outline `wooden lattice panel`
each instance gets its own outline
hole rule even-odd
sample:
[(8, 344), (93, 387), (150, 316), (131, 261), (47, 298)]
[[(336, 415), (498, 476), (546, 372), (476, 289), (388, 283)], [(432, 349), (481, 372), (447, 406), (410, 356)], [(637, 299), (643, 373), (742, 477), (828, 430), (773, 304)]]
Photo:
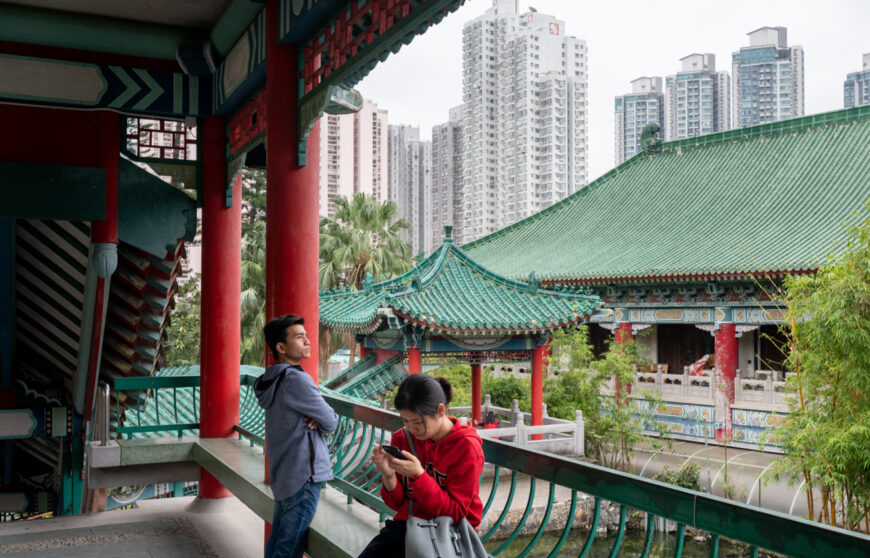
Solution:
[(185, 122), (180, 120), (137, 118), (127, 118), (126, 133), (126, 149), (136, 156), (145, 159), (168, 160), (182, 160), (195, 161), (197, 152), (195, 128), (188, 127)]

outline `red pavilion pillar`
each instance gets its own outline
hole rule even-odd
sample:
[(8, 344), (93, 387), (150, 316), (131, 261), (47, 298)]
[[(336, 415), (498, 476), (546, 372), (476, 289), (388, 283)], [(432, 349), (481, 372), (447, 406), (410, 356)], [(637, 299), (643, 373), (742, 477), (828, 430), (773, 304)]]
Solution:
[(414, 347), (408, 349), (408, 370), (409, 374), (417, 374), (422, 372), (422, 359), (421, 352), (420, 348)]
[(86, 421), (90, 421), (99, 377), (99, 372), (111, 278), (117, 267), (118, 223), (118, 194), (119, 180), (118, 176), (120, 144), (120, 115), (111, 111), (98, 111), (96, 115), (96, 131), (99, 165), (105, 169), (105, 219), (92, 222), (91, 233), (92, 251), (91, 264), (96, 272), (96, 284), (94, 292), (93, 317), (90, 340), (89, 360), (87, 364), (87, 381), (83, 400), (76, 401), (77, 410), (82, 412)]
[(732, 425), (731, 406), (734, 402), (735, 394), (735, 382), (738, 358), (738, 347), (735, 324), (731, 322), (730, 309), (716, 308), (716, 317), (724, 320), (717, 321), (715, 333), (715, 368), (716, 402), (715, 415), (718, 428), (715, 429), (715, 436), (717, 441), (723, 442), (732, 439)]
[[(201, 359), (200, 436), (204, 438), (220, 438), (233, 436), (233, 427), (239, 421), (240, 313), (241, 219), (241, 182), (238, 178), (232, 185), (232, 206), (226, 208), (227, 175), (225, 121), (218, 116), (202, 119), (200, 134), (203, 152), (202, 246)], [(232, 495), (210, 474), (202, 468), (198, 495), (203, 498), (222, 498)]]
[(266, 38), (267, 46), (266, 112), (267, 125), (266, 272), (266, 320), (290, 313), (303, 317), (311, 348), (311, 358), (302, 360), (302, 367), (318, 382), (319, 262), (319, 131), (316, 123), (309, 135), (306, 145), (306, 166), (299, 166), (298, 147), (299, 48), (295, 45), (277, 43), (277, 0), (267, 2)]
[[(299, 166), (298, 147), (299, 46), (277, 43), (278, 16), (278, 0), (269, 0), (266, 5), (266, 86), (265, 93), (267, 126), (266, 139), (267, 153), (266, 244), (265, 317), (267, 321), (281, 315), (293, 313), (303, 317), (310, 344), (311, 358), (303, 360), (301, 364), (316, 383), (318, 379), (319, 265), (319, 128), (316, 122), (306, 142), (307, 166)], [(269, 483), (268, 435), (266, 431), (265, 483)], [(267, 522), (265, 535), (269, 535), (270, 527)]]
[(481, 408), (481, 364), (477, 363), (478, 364), (471, 364), (472, 388), (472, 425), (477, 426), (482, 423)]
[[(634, 338), (632, 326), (631, 322), (618, 322), (617, 327), (614, 333), (616, 343), (624, 343)], [(619, 406), (627, 402), (627, 398), (631, 391), (631, 384), (625, 386), (625, 392), (623, 395), (623, 387), (617, 379), (615, 387), (617, 404)]]
[[(547, 349), (547, 344), (543, 343), (537, 346), (532, 352), (531, 402), (531, 426), (538, 426), (543, 424), (543, 383), (544, 363), (545, 353)], [(541, 434), (533, 434), (531, 439), (536, 440), (543, 439)]]

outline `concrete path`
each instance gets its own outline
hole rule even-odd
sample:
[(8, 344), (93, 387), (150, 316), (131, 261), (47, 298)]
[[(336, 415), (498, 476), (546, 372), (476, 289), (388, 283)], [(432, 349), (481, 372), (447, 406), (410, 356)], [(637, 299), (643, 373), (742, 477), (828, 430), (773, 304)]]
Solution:
[(140, 501), (138, 509), (106, 512), (97, 514), (18, 522), (0, 525), (0, 557), (115, 558), (120, 556), (135, 558), (261, 558), (263, 554), (263, 521), (235, 498), (210, 501), (197, 500), (193, 497)]

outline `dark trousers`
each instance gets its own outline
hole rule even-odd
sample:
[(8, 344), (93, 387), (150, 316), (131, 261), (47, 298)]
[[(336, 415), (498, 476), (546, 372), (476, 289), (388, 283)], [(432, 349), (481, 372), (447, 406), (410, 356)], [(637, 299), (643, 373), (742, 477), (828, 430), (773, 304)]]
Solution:
[(307, 530), (315, 514), (320, 495), (321, 483), (306, 482), (297, 493), (283, 500), (276, 501), (271, 533), (265, 546), (265, 558), (302, 558), (305, 546)]
[(380, 532), (368, 545), (359, 556), (358, 558), (405, 558), (405, 543), (406, 521), (401, 521), (387, 520)]

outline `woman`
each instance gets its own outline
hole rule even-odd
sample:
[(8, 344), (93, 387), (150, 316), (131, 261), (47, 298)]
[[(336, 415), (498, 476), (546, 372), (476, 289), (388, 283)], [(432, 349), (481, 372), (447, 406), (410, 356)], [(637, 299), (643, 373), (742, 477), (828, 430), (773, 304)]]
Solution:
[[(413, 500), (413, 515), (427, 520), (448, 514), (457, 524), (464, 516), (474, 528), (481, 522), (482, 504), (479, 495), (479, 481), (484, 462), (480, 438), (473, 428), (460, 424), (456, 418), (447, 416), (447, 408), (452, 396), (452, 388), (445, 378), (436, 379), (422, 374), (415, 374), (407, 377), (399, 386), (393, 403), (406, 427), (393, 433), (391, 443), (400, 449), (405, 459), (394, 458), (379, 446), (373, 450), (372, 458), (382, 477), (381, 496), (385, 503), (397, 512), (361, 554), (360, 558), (405, 557), (405, 533), (409, 499)], [(413, 436), (417, 457), (411, 452), (405, 435), (406, 430)]]

